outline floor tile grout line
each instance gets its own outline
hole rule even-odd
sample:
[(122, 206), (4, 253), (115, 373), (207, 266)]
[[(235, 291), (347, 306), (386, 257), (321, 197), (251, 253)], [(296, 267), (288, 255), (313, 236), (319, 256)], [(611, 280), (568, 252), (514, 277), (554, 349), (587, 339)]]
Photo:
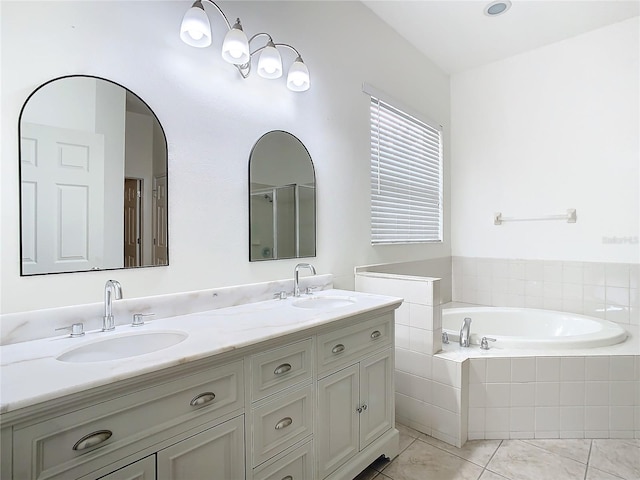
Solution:
[(590, 442), (588, 455), (587, 460), (587, 467), (585, 471), (584, 480), (586, 480), (589, 470), (590, 464), (591, 454), (593, 447), (593, 438)]
[[(421, 442), (438, 449), (446, 453), (448, 453), (461, 459), (480, 467), (485, 469), (485, 465), (482, 465), (453, 452), (432, 444), (420, 438), (416, 438)], [(500, 440), (500, 443), (496, 449), (487, 463), (491, 460), (497, 451), (503, 440)], [(430, 438), (435, 438), (434, 436)], [(458, 448), (457, 446), (453, 448)]]
[[(521, 441), (530, 445), (565, 458), (575, 461), (579, 463), (588, 465), (588, 457), (587, 462), (583, 462), (572, 457), (570, 457), (564, 454), (549, 450), (541, 446), (535, 444), (530, 441), (543, 440), (554, 440), (560, 442), (564, 442), (568, 440), (581, 440), (579, 439), (518, 439)], [(591, 447), (591, 442), (590, 444), (589, 454)], [(590, 439), (585, 439), (588, 440)]]
[(515, 441), (519, 441), (547, 453), (564, 459), (572, 461), (581, 465), (589, 466), (588, 465), (588, 463), (586, 464), (582, 462), (558, 453), (554, 452), (551, 451), (541, 447), (530, 443), (525, 440), (521, 439), (519, 439)]

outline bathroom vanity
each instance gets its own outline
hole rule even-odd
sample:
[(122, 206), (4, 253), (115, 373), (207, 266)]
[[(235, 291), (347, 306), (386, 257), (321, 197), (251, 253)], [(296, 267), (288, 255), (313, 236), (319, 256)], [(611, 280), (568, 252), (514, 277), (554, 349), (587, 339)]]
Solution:
[[(141, 327), (120, 326), (113, 332), (89, 332), (82, 338), (57, 337), (2, 346), (2, 479), (194, 479), (255, 480), (352, 479), (378, 456), (396, 457), (399, 448), (394, 419), (394, 312), (402, 300), (397, 298), (328, 289), (312, 296), (265, 301), (152, 321)], [(82, 351), (99, 352), (107, 340), (137, 336), (134, 346), (160, 334), (183, 335), (184, 339), (171, 346), (142, 355), (128, 355), (123, 346), (124, 358), (97, 361), (94, 357), (75, 354)]]

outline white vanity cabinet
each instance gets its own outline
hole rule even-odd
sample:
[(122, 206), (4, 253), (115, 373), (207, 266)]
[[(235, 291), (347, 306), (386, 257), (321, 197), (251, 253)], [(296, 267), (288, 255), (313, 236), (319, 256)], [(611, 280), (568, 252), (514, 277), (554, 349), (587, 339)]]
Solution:
[(394, 425), (393, 347), (395, 302), (378, 308), (310, 326), (279, 337), (274, 337), (165, 369), (151, 372), (2, 414), (2, 480), (189, 480), (193, 479), (234, 480), (350, 480), (382, 454), (394, 458), (398, 453), (398, 433)]
[(318, 337), (320, 363), (325, 366), (326, 375), (321, 374), (318, 383), (318, 431), (317, 435), (318, 477), (324, 479), (362, 451), (385, 433), (392, 430), (394, 425), (393, 351), (391, 347), (393, 336), (393, 315), (386, 315), (361, 324), (354, 325)]

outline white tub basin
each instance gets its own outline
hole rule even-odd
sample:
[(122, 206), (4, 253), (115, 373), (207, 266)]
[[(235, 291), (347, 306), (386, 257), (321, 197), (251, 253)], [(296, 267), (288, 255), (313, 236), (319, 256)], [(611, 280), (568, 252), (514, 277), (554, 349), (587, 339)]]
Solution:
[(77, 363), (96, 362), (120, 359), (137, 356), (165, 349), (184, 341), (188, 336), (187, 332), (175, 331), (143, 332), (114, 336), (84, 344), (69, 350), (57, 357), (57, 361)]
[(313, 297), (305, 298), (300, 300), (294, 301), (292, 305), (299, 308), (329, 310), (352, 305), (356, 302), (355, 298), (342, 296), (319, 296), (317, 297)]

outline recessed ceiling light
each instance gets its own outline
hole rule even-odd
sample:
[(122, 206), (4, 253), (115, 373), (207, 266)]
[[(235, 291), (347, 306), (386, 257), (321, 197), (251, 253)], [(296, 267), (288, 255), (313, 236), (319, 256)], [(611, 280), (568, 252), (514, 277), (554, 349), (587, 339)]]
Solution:
[(510, 8), (512, 4), (510, 0), (498, 0), (490, 3), (485, 7), (484, 11), (485, 15), (490, 16), (497, 16), (502, 14), (506, 12)]

